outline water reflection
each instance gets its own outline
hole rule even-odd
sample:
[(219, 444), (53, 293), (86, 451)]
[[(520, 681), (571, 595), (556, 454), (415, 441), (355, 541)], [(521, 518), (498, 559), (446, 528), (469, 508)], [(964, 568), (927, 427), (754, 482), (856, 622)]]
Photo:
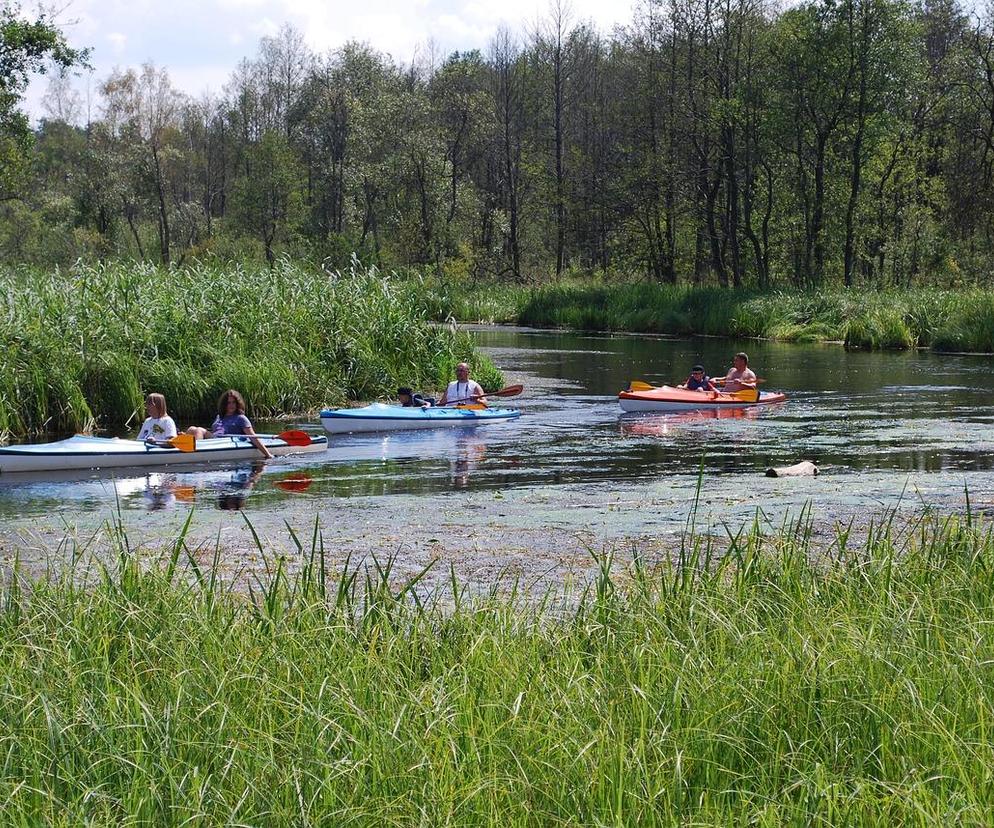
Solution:
[(472, 431), (467, 433), (461, 433), (457, 436), (450, 462), (452, 483), (458, 488), (468, 488), (471, 475), (485, 458), (486, 452), (486, 442)]
[(233, 471), (227, 480), (217, 482), (213, 485), (217, 491), (217, 507), (222, 510), (237, 511), (243, 509), (248, 495), (264, 472), (265, 464), (261, 461)]
[(696, 425), (719, 419), (726, 420), (743, 420), (754, 419), (760, 414), (760, 408), (747, 408), (703, 409), (680, 412), (652, 413), (627, 413), (619, 416), (619, 425), (621, 434), (627, 436), (640, 436), (663, 437), (670, 435), (689, 425)]

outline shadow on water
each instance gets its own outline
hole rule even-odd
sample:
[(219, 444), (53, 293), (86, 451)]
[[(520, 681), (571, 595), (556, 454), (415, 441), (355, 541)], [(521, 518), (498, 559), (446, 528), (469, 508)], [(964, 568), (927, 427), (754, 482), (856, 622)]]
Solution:
[[(223, 508), (278, 512), (292, 497), (319, 509), (323, 501), (360, 496), (412, 495), (576, 484), (631, 484), (696, 475), (703, 455), (706, 475), (724, 475), (722, 484), (742, 490), (750, 477), (766, 467), (812, 458), (828, 474), (851, 477), (862, 469), (892, 474), (896, 493), (909, 471), (988, 471), (994, 468), (994, 380), (990, 357), (939, 355), (915, 352), (851, 352), (834, 345), (792, 345), (712, 339), (673, 340), (659, 337), (579, 334), (515, 329), (475, 330), (478, 343), (505, 370), (508, 383), (524, 382), (525, 394), (512, 402), (523, 411), (520, 420), (475, 428), (332, 436), (327, 453), (254, 466), (185, 469), (153, 474), (132, 471), (106, 477), (86, 473), (71, 479), (47, 474), (44, 480), (0, 478), (0, 515), (46, 514), (66, 510), (96, 510), (119, 501), (125, 509)], [(681, 382), (695, 363), (703, 362), (713, 376), (723, 374), (737, 350), (747, 350), (767, 389), (787, 391), (789, 402), (758, 409), (622, 416), (615, 395), (634, 378), (657, 384)]]

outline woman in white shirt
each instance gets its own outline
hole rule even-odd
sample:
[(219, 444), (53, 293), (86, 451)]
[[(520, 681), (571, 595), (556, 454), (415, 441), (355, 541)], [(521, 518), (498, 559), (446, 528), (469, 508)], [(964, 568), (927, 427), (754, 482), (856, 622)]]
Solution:
[(477, 383), (469, 378), (469, 365), (463, 361), (456, 368), (456, 380), (449, 383), (439, 403), (440, 406), (466, 405), (476, 403), (486, 405), (486, 400), (482, 387)]
[(177, 428), (174, 421), (168, 414), (164, 395), (157, 393), (150, 393), (146, 399), (145, 405), (147, 416), (138, 434), (138, 440), (162, 442), (177, 436)]

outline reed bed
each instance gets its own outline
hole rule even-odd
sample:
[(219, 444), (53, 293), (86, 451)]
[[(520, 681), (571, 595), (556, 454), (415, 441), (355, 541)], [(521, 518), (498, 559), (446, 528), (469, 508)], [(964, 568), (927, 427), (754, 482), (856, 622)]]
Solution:
[(463, 358), (473, 363), (476, 377), (487, 389), (501, 386), (501, 375), (487, 359), (475, 353), (469, 335), (431, 322), (413, 283), (354, 266), (349, 272), (329, 272), (281, 261), (274, 269), (200, 264), (166, 269), (146, 264), (81, 265), (55, 274), (25, 269), (0, 270), (0, 339), (6, 346), (5, 370), (0, 381), (0, 433), (20, 435), (44, 431), (65, 432), (127, 423), (141, 408), (143, 392), (164, 392), (172, 414), (182, 420), (209, 423), (219, 393), (230, 386), (243, 391), (253, 416), (274, 416), (393, 393), (398, 384), (436, 389), (453, 376), (454, 365)]
[(431, 312), (443, 317), (450, 313), (461, 319), (511, 321), (526, 325), (684, 335), (747, 336), (794, 342), (839, 341), (852, 348), (893, 349), (928, 347), (945, 351), (994, 352), (994, 291), (977, 289), (949, 290), (934, 289), (875, 291), (864, 290), (780, 291), (732, 290), (715, 287), (676, 286), (633, 282), (567, 281), (537, 286), (448, 286), (436, 289)]
[(421, 576), (398, 584), (388, 562), (361, 570), (345, 564), (336, 576), (316, 525), (293, 567), (275, 564), (268, 579), (247, 594), (224, 585), (180, 536), (159, 567), (140, 561), (120, 539), (117, 564), (87, 582), (76, 571), (29, 585), (10, 578), (0, 593), (0, 816), (4, 824), (121, 825), (438, 825), (989, 824), (994, 818), (994, 544), (990, 527), (968, 513), (959, 517), (924, 516), (904, 526), (889, 518), (871, 526), (859, 544), (840, 528), (829, 551), (816, 552), (803, 519), (772, 536), (748, 527), (718, 546), (705, 539), (688, 540), (670, 563), (651, 569), (638, 561), (622, 575), (602, 556), (583, 595), (526, 596), (514, 589), (473, 598), (454, 575), (445, 592), (428, 590)]

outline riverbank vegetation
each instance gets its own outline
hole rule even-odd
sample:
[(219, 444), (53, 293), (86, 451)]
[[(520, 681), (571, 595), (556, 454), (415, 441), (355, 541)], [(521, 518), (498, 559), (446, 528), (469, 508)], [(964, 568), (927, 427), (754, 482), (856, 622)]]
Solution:
[(398, 384), (437, 389), (454, 376), (454, 365), (463, 358), (473, 363), (475, 376), (487, 389), (501, 386), (501, 375), (487, 359), (475, 353), (469, 335), (429, 321), (422, 303), (412, 296), (415, 283), (388, 278), (359, 265), (343, 273), (279, 262), (274, 266), (196, 265), (167, 268), (149, 264), (83, 265), (49, 274), (28, 268), (0, 269), (0, 336), (6, 356), (0, 387), (0, 432), (20, 435), (40, 431), (71, 432), (94, 424), (121, 426), (142, 410), (143, 392), (164, 392), (171, 412), (179, 420), (209, 423), (220, 391), (233, 386), (245, 394), (252, 416), (272, 416), (309, 411), (321, 406), (394, 394)]
[(160, 567), (135, 558), (119, 538), (119, 564), (86, 577), (78, 570), (28, 586), (8, 579), (0, 594), (0, 737), (6, 746), (0, 784), (0, 813), (5, 823), (406, 824), (895, 824), (988, 823), (994, 810), (994, 754), (989, 729), (994, 717), (994, 578), (994, 535), (972, 515), (941, 518), (929, 513), (907, 526), (886, 518), (857, 543), (845, 527), (817, 552), (803, 520), (770, 537), (753, 527), (732, 536), (721, 553), (704, 539), (687, 539), (677, 561), (654, 569), (637, 564), (623, 577), (603, 558), (584, 596), (471, 595), (454, 575), (443, 599), (418, 580), (397, 583), (388, 564), (334, 575), (318, 528), (291, 568), (273, 562), (269, 580), (246, 595), (221, 583), (209, 550), (187, 550), (181, 537)]
[(994, 291), (979, 288), (902, 290), (826, 289), (814, 291), (744, 289), (736, 291), (721, 288), (584, 278), (530, 286), (488, 282), (450, 282), (443, 284), (428, 279), (425, 303), (431, 313), (442, 318), (595, 331), (624, 331), (682, 336), (696, 335), (753, 337), (792, 342), (840, 342), (849, 347), (874, 349), (926, 347), (941, 351), (994, 352)]
[[(292, 26), (266, 38), (232, 73), (221, 94), (193, 99), (173, 85), (167, 67), (122, 68), (91, 82), (93, 100), (85, 106), (70, 77), (54, 77), (44, 101), (46, 118), (23, 140), (0, 199), (0, 260), (48, 265), (121, 257), (167, 263), (207, 257), (275, 262), (280, 255), (347, 268), (352, 253), (381, 268), (429, 267), (445, 278), (465, 275), (519, 283), (596, 272), (659, 282), (769, 289), (991, 285), (994, 184), (989, 162), (994, 123), (988, 79), (994, 71), (994, 19), (954, 0), (910, 4), (892, 0), (810, 0), (789, 4), (687, 4), (654, 1), (638, 6), (627, 26), (602, 34), (555, 2), (527, 35), (497, 30), (487, 48), (441, 55), (427, 48), (411, 64), (399, 63), (372, 45), (349, 44), (318, 54)], [(0, 88), (11, 105), (24, 89), (5, 64), (0, 67)]]

